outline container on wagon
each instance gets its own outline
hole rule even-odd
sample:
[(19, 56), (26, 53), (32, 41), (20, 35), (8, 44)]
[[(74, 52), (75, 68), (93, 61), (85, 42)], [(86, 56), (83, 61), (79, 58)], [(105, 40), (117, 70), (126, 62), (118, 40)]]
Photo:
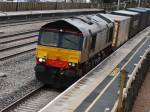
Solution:
[(114, 24), (115, 28), (114, 27), (115, 32), (114, 30), (113, 41), (112, 45), (115, 49), (116, 48), (120, 46), (128, 40), (128, 35), (129, 31), (130, 23), (131, 18), (126, 16), (122, 16), (109, 14), (97, 14), (108, 19), (110, 19), (114, 20), (115, 24), (114, 22), (115, 26)]
[(137, 8), (127, 8), (128, 11), (131, 11), (140, 13), (141, 17), (140, 18), (140, 29), (142, 30), (146, 28), (147, 27), (148, 17), (148, 12), (145, 10)]
[(119, 11), (113, 11), (112, 14), (116, 15), (120, 15), (124, 16), (131, 17), (130, 25), (129, 34), (129, 38), (131, 38), (139, 32), (140, 30), (139, 25), (140, 27), (140, 14), (136, 12), (121, 10), (117, 10)]
[(148, 18), (146, 22), (147, 22), (147, 26), (150, 26), (150, 8), (138, 7), (136, 8), (141, 9), (142, 9), (147, 11), (148, 15)]

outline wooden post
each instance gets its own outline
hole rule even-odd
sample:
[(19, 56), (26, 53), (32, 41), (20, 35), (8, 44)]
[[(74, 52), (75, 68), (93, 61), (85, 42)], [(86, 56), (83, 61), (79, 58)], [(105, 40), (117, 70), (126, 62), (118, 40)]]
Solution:
[(18, 10), (19, 1), (17, 0), (16, 9), (17, 12)]
[(117, 6), (117, 10), (121, 9), (120, 8), (120, 0), (118, 0)]
[(142, 6), (141, 5), (141, 0), (139, 0), (138, 3), (138, 7)]
[(118, 99), (118, 105), (117, 112), (122, 112), (122, 108), (123, 104), (122, 106), (123, 100), (123, 91), (125, 86), (126, 80), (126, 71), (127, 70), (123, 69), (121, 71), (121, 76), (120, 89), (119, 88), (120, 91)]

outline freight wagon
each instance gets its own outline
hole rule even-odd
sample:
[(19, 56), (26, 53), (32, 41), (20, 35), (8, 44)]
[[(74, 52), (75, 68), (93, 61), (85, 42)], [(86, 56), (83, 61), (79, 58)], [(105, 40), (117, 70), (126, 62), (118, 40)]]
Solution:
[(106, 19), (113, 20), (114, 22), (114, 31), (113, 40), (112, 47), (115, 49), (122, 45), (124, 43), (128, 40), (129, 29), (131, 18), (129, 17), (116, 15), (108, 14), (97, 14), (102, 18), (108, 18)]
[(120, 15), (124, 16), (131, 17), (130, 27), (129, 32), (129, 38), (131, 38), (141, 30), (139, 26), (140, 26), (140, 17), (141, 17), (139, 13), (135, 12), (128, 11), (122, 10), (118, 10), (120, 11), (113, 11), (112, 14), (116, 15)]
[(135, 8), (128, 8), (127, 10), (129, 11), (136, 12), (140, 13), (141, 17), (140, 18), (140, 27), (139, 25), (140, 29), (141, 30), (142, 30), (146, 27), (147, 27), (148, 16), (148, 12), (146, 10)]

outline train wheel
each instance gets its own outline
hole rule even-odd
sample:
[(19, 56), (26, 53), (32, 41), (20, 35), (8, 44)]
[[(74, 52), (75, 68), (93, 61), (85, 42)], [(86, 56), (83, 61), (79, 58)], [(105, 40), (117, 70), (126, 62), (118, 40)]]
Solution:
[(83, 75), (87, 73), (87, 66), (88, 65), (84, 64), (83, 63), (82, 68)]
[(53, 84), (53, 88), (58, 89), (64, 88), (64, 84), (63, 86), (60, 82), (56, 82), (58, 83)]
[(91, 62), (91, 69), (95, 66), (94, 63), (94, 58)]
[(83, 76), (84, 74), (82, 69), (80, 69), (77, 74), (77, 78), (79, 78)]
[(87, 72), (89, 72), (90, 71), (92, 67), (91, 66), (91, 62), (89, 62), (87, 66)]
[(103, 50), (102, 52), (102, 58), (104, 59), (106, 56), (105, 52)]

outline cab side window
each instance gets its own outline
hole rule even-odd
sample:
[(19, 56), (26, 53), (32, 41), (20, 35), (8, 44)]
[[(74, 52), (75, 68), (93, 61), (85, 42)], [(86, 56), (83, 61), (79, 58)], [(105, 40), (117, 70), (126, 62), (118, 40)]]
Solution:
[(95, 34), (91, 36), (93, 37), (92, 38), (91, 49), (95, 49), (96, 41), (96, 39), (97, 35)]
[(109, 33), (110, 32), (108, 37), (108, 41), (106, 42), (111, 42), (113, 38), (113, 27), (109, 29)]
[(85, 36), (84, 41), (84, 45), (83, 49), (86, 49), (87, 45), (87, 38)]

